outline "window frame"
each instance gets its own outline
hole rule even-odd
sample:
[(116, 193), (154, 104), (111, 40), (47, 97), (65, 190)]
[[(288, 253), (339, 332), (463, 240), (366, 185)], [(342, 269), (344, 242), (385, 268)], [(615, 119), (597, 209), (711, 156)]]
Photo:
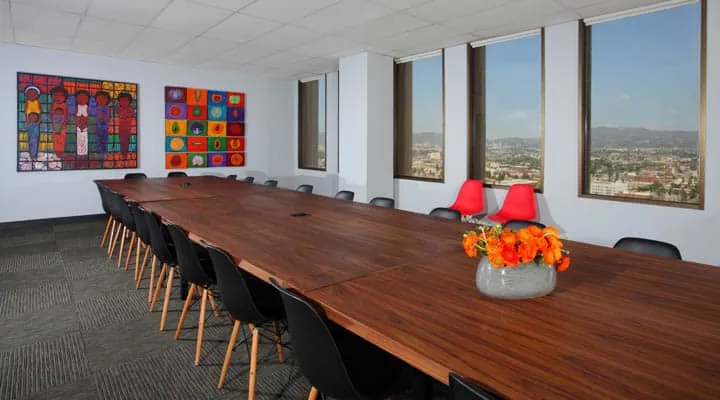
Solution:
[[(326, 172), (328, 160), (327, 159), (327, 107), (327, 74), (322, 74), (322, 75), (307, 79), (302, 80), (298, 80), (298, 90), (297, 94), (298, 104), (298, 116), (297, 121), (298, 125), (297, 132), (297, 168), (303, 170), (308, 170)], [(311, 167), (303, 165), (305, 160), (303, 156), (304, 133), (302, 128), (303, 124), (303, 103), (302, 88), (304, 83), (314, 81), (318, 81), (321, 79), (325, 80), (324, 91), (321, 95), (325, 97), (325, 108), (324, 112), (325, 118), (325, 138), (324, 142), (325, 152), (325, 167), (321, 168), (312, 166)], [(318, 140), (318, 147), (320, 143)], [(318, 105), (318, 110), (320, 109)]]
[[(591, 90), (591, 73), (592, 25), (586, 25), (583, 20), (579, 20), (579, 58), (578, 78), (579, 106), (579, 130), (578, 185), (578, 197), (589, 199), (680, 208), (701, 210), (705, 209), (705, 166), (706, 144), (706, 95), (707, 69), (706, 65), (707, 53), (707, 5), (705, 0), (698, 0), (700, 8), (700, 42), (699, 46), (700, 54), (699, 108), (698, 143), (698, 191), (699, 203), (695, 204), (661, 200), (631, 198), (590, 193), (590, 185), (589, 164), (590, 156)], [(659, 8), (646, 13), (658, 12), (666, 8)], [(631, 15), (623, 18), (631, 18), (636, 15)], [(681, 4), (676, 7), (686, 6)]]
[[(393, 99), (393, 115), (394, 119), (393, 140), (393, 151), (394, 155), (393, 166), (393, 178), (397, 179), (419, 181), (437, 183), (444, 183), (446, 175), (446, 104), (446, 87), (445, 82), (446, 78), (445, 57), (445, 50), (444, 48), (439, 51), (440, 54), (429, 56), (426, 58), (437, 57), (441, 57), (442, 73), (442, 105), (441, 109), (442, 115), (441, 126), (442, 142), (441, 146), (442, 152), (442, 178), (436, 178), (420, 177), (416, 176), (400, 174), (398, 169), (400, 157), (399, 152), (399, 119), (400, 112), (398, 99), (400, 82), (398, 78), (399, 72), (398, 65), (414, 61), (417, 59), (425, 58), (422, 54), (412, 57), (408, 60), (402, 61), (396, 59), (393, 66), (394, 70)], [(410, 152), (412, 152), (412, 142), (410, 142)], [(412, 127), (410, 133), (412, 136)]]
[[(476, 49), (483, 49), (479, 57), (484, 65), (486, 61), (485, 47), (494, 43), (490, 42), (478, 47), (468, 46), (468, 160), (468, 169), (467, 173), (469, 179), (479, 179), (483, 181), (483, 186), (487, 188), (508, 190), (512, 185), (491, 184), (485, 181), (485, 160), (487, 136), (486, 137), (485, 86), (486, 75), (484, 66), (476, 75)], [(540, 43), (541, 92), (539, 129), (540, 135), (540, 180), (538, 186), (533, 188), (535, 193), (544, 193), (545, 141), (546, 87), (545, 80), (546, 71), (545, 60), (545, 28), (539, 28)], [(482, 117), (480, 121), (475, 121), (476, 114), (475, 109), (477, 105), (475, 91), (476, 84), (482, 88), (479, 101), (482, 108), (481, 113)], [(499, 38), (495, 43), (516, 40), (514, 34)], [(477, 75), (481, 75), (481, 83), (477, 83)]]

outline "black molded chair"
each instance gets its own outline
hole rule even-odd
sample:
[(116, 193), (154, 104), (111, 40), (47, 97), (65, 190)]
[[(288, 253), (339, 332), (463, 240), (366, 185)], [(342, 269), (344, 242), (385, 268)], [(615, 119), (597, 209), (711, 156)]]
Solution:
[(343, 190), (336, 193), (335, 198), (336, 199), (349, 201), (353, 201), (354, 199), (354, 191)]
[[(145, 217), (145, 210), (136, 203), (133, 202), (129, 204), (131, 212), (134, 218), (137, 237), (136, 261), (134, 274), (134, 278), (136, 282), (136, 289), (139, 288), (143, 273), (149, 260), (151, 249), (151, 235)], [(142, 263), (140, 265), (140, 252), (143, 247), (145, 250)]]
[(235, 174), (231, 174), (226, 177), (226, 178), (231, 180), (235, 180), (237, 179), (237, 175)]
[(287, 313), (288, 326), (293, 346), (293, 351), (302, 372), (309, 380), (312, 386), (309, 398), (316, 398), (319, 393), (338, 399), (381, 399), (399, 390), (410, 379), (410, 369), (404, 363), (356, 335), (331, 322), (306, 300), (295, 293), (281, 287), (272, 282), (280, 293)]
[[(153, 254), (153, 259), (151, 265), (151, 273), (149, 291), (148, 295), (152, 294), (149, 310), (152, 312), (159, 296), (165, 276), (168, 271), (168, 287), (171, 287), (177, 262), (176, 250), (174, 244), (166, 226), (162, 223), (160, 217), (149, 211), (145, 211), (146, 221), (151, 237), (151, 246)], [(169, 301), (170, 290), (166, 289), (165, 297), (160, 324), (160, 330), (164, 332), (167, 314), (167, 308)], [(155, 284), (155, 268), (157, 260), (161, 262), (162, 268)], [(153, 285), (155, 285), (153, 293)]]
[(133, 246), (137, 238), (135, 219), (130, 207), (130, 202), (126, 202), (124, 198), (118, 197), (119, 201), (118, 205), (119, 215), (123, 226), (118, 259), (118, 267), (120, 267), (122, 263), (122, 259), (125, 246), (125, 240), (128, 235), (130, 240), (125, 261), (125, 269), (127, 272), (129, 265), (129, 261), (132, 254)]
[(439, 207), (432, 210), (429, 214), (430, 216), (447, 219), (461, 221), (461, 214), (457, 210), (441, 207)]
[(107, 221), (105, 227), (101, 241), (100, 247), (103, 248), (108, 237), (109, 232), (113, 222), (113, 218), (110, 209), (110, 193), (106, 187), (96, 182), (101, 201), (101, 205), (103, 210), (107, 217)]
[(253, 183), (255, 178), (251, 176), (247, 176), (242, 180), (240, 181), (247, 183)]
[(674, 245), (670, 243), (649, 239), (633, 237), (626, 237), (620, 239), (613, 247), (617, 249), (620, 249), (632, 252), (659, 256), (673, 259), (682, 260), (681, 254), (678, 248)]
[(449, 400), (500, 400), (500, 397), (486, 391), (477, 385), (472, 383), (468, 380), (450, 371), (449, 378)]
[(113, 221), (110, 232), (109, 245), (107, 251), (109, 259), (110, 257), (111, 259), (118, 244), (118, 241), (122, 234), (122, 240), (124, 241), (126, 229), (124, 223), (124, 208), (127, 208), (125, 201), (119, 193), (108, 191), (108, 205)]
[[(216, 317), (220, 314), (214, 300), (211, 287), (217, 283), (215, 272), (207, 251), (204, 247), (191, 241), (185, 231), (176, 225), (168, 224), (167, 227), (174, 243), (180, 272), (184, 279), (191, 283), (179, 321), (176, 329), (175, 340), (179, 338), (184, 321), (190, 308), (195, 290), (202, 292), (197, 332), (196, 349), (194, 362), (196, 366), (200, 363), (201, 350), (205, 320), (206, 302), (209, 299)], [(171, 284), (169, 280), (166, 292), (171, 290)], [(165, 302), (170, 297), (166, 294)]]
[(175, 177), (187, 177), (187, 175), (185, 172), (181, 171), (172, 171), (174, 172), (169, 172), (167, 175), (168, 178)]
[(238, 267), (231, 256), (222, 249), (209, 246), (207, 248), (218, 278), (218, 285), (225, 305), (234, 323), (217, 388), (222, 387), (226, 376), (234, 347), (241, 325), (241, 321), (247, 323), (252, 333), (252, 343), (251, 348), (248, 399), (254, 399), (259, 341), (259, 328), (272, 324), (275, 330), (275, 340), (279, 359), (283, 363), (280, 323), (285, 321), (285, 313), (280, 296), (274, 288), (258, 278)]
[(296, 190), (300, 192), (308, 193), (312, 193), (314, 188), (313, 185), (306, 184), (302, 184), (298, 186)]
[(385, 197), (375, 197), (368, 203), (371, 205), (386, 208), (394, 208), (395, 206), (394, 199)]
[(276, 187), (277, 187), (278, 183), (278, 181), (276, 180), (266, 180), (264, 183), (265, 186)]
[(146, 174), (142, 173), (127, 173), (126, 175), (125, 173), (124, 179), (145, 179), (147, 178)]
[(502, 225), (505, 227), (514, 230), (530, 227), (528, 226), (535, 226), (541, 229), (547, 227), (543, 224), (538, 222), (533, 221), (521, 220), (511, 220)]

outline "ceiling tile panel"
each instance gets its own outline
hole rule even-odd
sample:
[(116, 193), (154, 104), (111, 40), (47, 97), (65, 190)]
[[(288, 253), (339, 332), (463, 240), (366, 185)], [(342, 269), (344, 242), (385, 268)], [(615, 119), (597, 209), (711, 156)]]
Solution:
[(340, 0), (305, 0), (301, 1), (295, 0), (290, 1), (286, 0), (259, 0), (242, 9), (242, 13), (275, 21), (286, 23), (304, 17), (321, 9), (337, 3)]
[(14, 40), (13, 33), (11, 17), (10, 12), (9, 2), (5, 1), (0, 1), (0, 41), (5, 42), (11, 42)]
[(227, 10), (236, 11), (241, 9), (252, 3), (258, 0), (195, 0), (197, 3)]
[(13, 7), (18, 4), (25, 4), (38, 6), (45, 9), (56, 10), (80, 14), (84, 14), (86, 10), (91, 1), (92, 0), (12, 0)]
[(329, 36), (323, 37), (292, 49), (295, 53), (304, 54), (310, 56), (322, 56), (326, 57), (337, 56), (342, 56), (357, 53), (363, 50), (364, 46), (344, 38)]
[(158, 57), (169, 53), (188, 43), (195, 37), (191, 34), (169, 31), (157, 28), (149, 27), (139, 34), (123, 53), (124, 57), (154, 60)]
[(358, 41), (369, 41), (380, 38), (390, 36), (431, 25), (431, 23), (403, 13), (397, 12), (392, 14), (382, 17), (339, 31), (338, 35)]
[(85, 17), (80, 24), (72, 46), (79, 50), (88, 52), (114, 55), (124, 50), (127, 46), (143, 29), (142, 27), (90, 17)]
[(204, 34), (205, 36), (238, 42), (246, 42), (280, 27), (279, 23), (257, 18), (242, 14), (235, 14), (209, 30)]
[(62, 12), (41, 7), (19, 3), (12, 3), (11, 9), (14, 26), (16, 30), (22, 30), (26, 32), (33, 32), (40, 35), (45, 35), (61, 37), (72, 38), (81, 19), (78, 15)]
[(453, 18), (495, 8), (499, 6), (517, 1), (518, 0), (433, 0), (419, 6), (410, 8), (404, 11), (419, 18), (434, 22), (442, 22), (447, 20)]
[(241, 44), (219, 55), (218, 58), (222, 60), (226, 60), (236, 64), (244, 64), (269, 56), (278, 52), (277, 50), (262, 46), (256, 46), (249, 44)]
[(378, 18), (391, 13), (391, 9), (361, 0), (342, 0), (342, 1), (296, 22), (295, 24), (311, 29), (323, 32), (331, 32), (366, 22), (373, 19)]
[(186, 0), (175, 0), (161, 13), (153, 23), (153, 26), (175, 31), (197, 34), (201, 33), (230, 16), (233, 12), (204, 5)]
[(252, 45), (269, 47), (275, 49), (284, 49), (293, 47), (307, 43), (314, 39), (319, 38), (323, 34), (304, 28), (297, 27), (290, 25), (285, 25), (281, 27), (256, 38), (248, 43)]
[(147, 25), (157, 17), (164, 8), (168, 6), (171, 0), (106, 0), (99, 1), (95, 0), (91, 4), (87, 11), (87, 15), (124, 23), (138, 25)]
[(170, 55), (169, 58), (176, 62), (186, 65), (198, 65), (210, 59), (216, 58), (225, 52), (229, 51), (237, 45), (234, 42), (218, 39), (202, 37), (197, 37), (184, 46)]

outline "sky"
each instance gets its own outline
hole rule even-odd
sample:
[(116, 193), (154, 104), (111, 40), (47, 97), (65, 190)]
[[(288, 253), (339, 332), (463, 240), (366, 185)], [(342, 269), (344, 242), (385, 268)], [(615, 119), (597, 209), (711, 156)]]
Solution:
[[(592, 25), (592, 49), (591, 126), (629, 126), (668, 130), (697, 130), (699, 122), (699, 91), (700, 5), (696, 3), (657, 12)], [(486, 92), (487, 134), (489, 138), (516, 137), (539, 137), (541, 89), (540, 52), (541, 41), (539, 35), (486, 46)], [(442, 56), (418, 60), (413, 63), (413, 132), (442, 132)]]

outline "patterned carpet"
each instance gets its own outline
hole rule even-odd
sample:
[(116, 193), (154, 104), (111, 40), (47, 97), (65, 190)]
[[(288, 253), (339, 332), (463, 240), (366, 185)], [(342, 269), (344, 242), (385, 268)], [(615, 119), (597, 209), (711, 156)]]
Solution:
[[(0, 227), (0, 370), (0, 399), (247, 399), (248, 357), (245, 345), (237, 346), (224, 388), (219, 390), (216, 385), (231, 328), (230, 320), (223, 313), (219, 318), (208, 312), (200, 367), (193, 366), (198, 310), (196, 303), (187, 318), (181, 339), (174, 342), (173, 333), (182, 307), (177, 280), (173, 293), (166, 332), (159, 332), (160, 311), (149, 313), (146, 299), (148, 282), (144, 280), (139, 291), (134, 288), (132, 273), (119, 269), (98, 245), (105, 221), (96, 218), (71, 221), (14, 223)], [(294, 362), (291, 352), (286, 350), (286, 363), (279, 363), (272, 341), (262, 340), (256, 392), (258, 399), (306, 399), (310, 385), (302, 376)]]

